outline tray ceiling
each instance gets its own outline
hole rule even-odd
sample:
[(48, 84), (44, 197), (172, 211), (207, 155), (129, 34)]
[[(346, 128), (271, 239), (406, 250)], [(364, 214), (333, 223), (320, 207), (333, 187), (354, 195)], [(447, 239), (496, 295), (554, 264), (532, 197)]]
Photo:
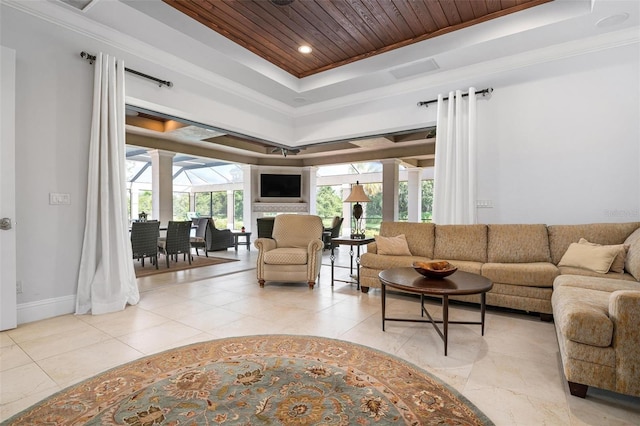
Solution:
[[(545, 3), (552, 0), (259, 0), (162, 0), (167, 4), (298, 78), (305, 77), (362, 59), (516, 12)], [(303, 54), (297, 51), (300, 45), (311, 46), (311, 54)]]

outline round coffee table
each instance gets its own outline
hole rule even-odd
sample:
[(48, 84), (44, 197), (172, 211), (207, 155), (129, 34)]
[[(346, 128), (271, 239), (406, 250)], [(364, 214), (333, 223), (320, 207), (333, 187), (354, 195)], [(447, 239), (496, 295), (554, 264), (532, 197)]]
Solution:
[[(492, 288), (492, 282), (488, 279), (477, 274), (458, 271), (443, 279), (426, 278), (410, 267), (402, 267), (385, 270), (379, 273), (381, 284), (382, 314), (382, 330), (385, 331), (385, 321), (424, 322), (430, 322), (444, 342), (444, 355), (447, 356), (448, 330), (448, 324), (476, 324), (481, 325), (481, 332), (484, 336), (484, 326), (486, 302), (486, 292)], [(410, 293), (420, 294), (421, 316), (427, 315), (428, 320), (400, 318), (387, 318), (385, 314), (386, 304), (386, 286)], [(455, 321), (448, 321), (449, 295), (470, 295), (481, 294), (481, 322)], [(438, 296), (442, 297), (442, 320), (434, 320), (424, 306), (424, 295)], [(436, 325), (440, 323), (444, 325), (442, 330)]]

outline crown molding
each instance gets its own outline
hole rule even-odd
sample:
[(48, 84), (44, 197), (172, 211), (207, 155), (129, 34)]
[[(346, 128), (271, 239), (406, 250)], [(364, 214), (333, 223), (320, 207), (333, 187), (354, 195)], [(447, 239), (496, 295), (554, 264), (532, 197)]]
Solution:
[[(172, 70), (234, 96), (238, 96), (249, 102), (291, 117), (295, 108), (205, 69), (148, 44), (134, 37), (129, 36), (91, 19), (75, 11), (70, 10), (53, 2), (44, 1), (0, 0), (2, 4), (42, 20), (92, 39), (163, 67), (169, 63)], [(129, 7), (123, 4), (122, 7)]]
[[(386, 98), (419, 93), (421, 97), (426, 96), (436, 96), (435, 91), (444, 86), (455, 84), (460, 81), (477, 81), (489, 76), (523, 69), (537, 65), (554, 62), (572, 57), (591, 54), (599, 52), (640, 43), (640, 32), (637, 26), (617, 31), (554, 45), (467, 66), (454, 69), (444, 69), (439, 72), (412, 78), (390, 85), (346, 96), (296, 108), (294, 112), (294, 118), (301, 118), (337, 109), (353, 107), (365, 103)], [(452, 90), (456, 87), (451, 87), (447, 90)]]
[[(171, 64), (171, 70), (235, 97), (239, 97), (250, 104), (265, 108), (293, 120), (344, 108), (355, 107), (364, 103), (400, 96), (434, 96), (444, 88), (449, 90), (464, 82), (474, 82), (493, 78), (497, 75), (524, 69), (533, 66), (639, 43), (640, 33), (637, 26), (549, 46), (454, 69), (441, 69), (437, 72), (409, 78), (373, 89), (300, 106), (291, 106), (262, 93), (164, 51), (91, 19), (81, 13), (69, 9), (51, 1), (0, 0), (2, 4), (82, 35), (158, 65)], [(306, 92), (287, 89), (304, 97)], [(118, 7), (131, 8), (125, 4), (116, 2)]]

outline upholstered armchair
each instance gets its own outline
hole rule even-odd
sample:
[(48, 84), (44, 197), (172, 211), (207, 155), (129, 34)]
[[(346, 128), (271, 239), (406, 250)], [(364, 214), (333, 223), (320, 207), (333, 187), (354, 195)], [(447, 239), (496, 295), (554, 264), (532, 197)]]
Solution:
[(254, 245), (258, 249), (257, 270), (257, 276), (260, 287), (264, 287), (265, 281), (296, 282), (306, 281), (312, 290), (319, 276), (324, 243), (322, 242), (323, 228), (322, 220), (319, 216), (311, 215), (281, 214), (275, 217), (272, 238), (259, 238), (255, 240)]

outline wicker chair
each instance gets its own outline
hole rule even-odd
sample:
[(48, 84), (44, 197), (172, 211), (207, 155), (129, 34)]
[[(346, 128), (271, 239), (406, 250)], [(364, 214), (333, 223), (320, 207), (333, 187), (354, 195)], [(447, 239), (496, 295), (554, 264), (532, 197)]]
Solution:
[(214, 222), (213, 218), (209, 218), (205, 236), (206, 244), (206, 251), (213, 251), (226, 250), (230, 247), (234, 247), (234, 241), (232, 232), (228, 229), (217, 229)]
[(133, 222), (131, 229), (131, 239), (133, 258), (141, 261), (142, 266), (144, 267), (144, 261), (145, 257), (149, 257), (158, 270), (157, 255), (158, 257), (158, 247), (157, 242), (159, 234), (159, 227), (160, 223), (157, 221), (143, 221), (141, 222)]
[(324, 228), (323, 239), (325, 244), (324, 249), (331, 249), (333, 244), (332, 243), (332, 239), (340, 236), (341, 227), (344, 219), (343, 217), (335, 216), (332, 222), (332, 226), (328, 228)]
[(157, 243), (160, 253), (164, 254), (166, 258), (167, 268), (169, 268), (169, 257), (173, 255), (176, 262), (178, 259), (178, 254), (182, 254), (188, 258), (189, 264), (191, 264), (191, 254), (190, 233), (192, 222), (190, 221), (169, 221), (166, 234), (166, 237), (158, 238)]
[(275, 217), (265, 217), (257, 219), (257, 228), (258, 238), (271, 238), (273, 230)]
[(201, 248), (204, 250), (206, 256), (208, 257), (208, 253), (206, 245), (206, 233), (208, 225), (209, 218), (203, 217), (192, 219), (192, 224), (196, 226), (195, 235), (190, 237), (191, 247), (196, 249), (196, 255), (200, 256), (198, 249)]
[(254, 243), (259, 252), (257, 262), (257, 276), (260, 287), (264, 287), (265, 281), (295, 282), (304, 281), (308, 283), (309, 289), (313, 288), (319, 276), (322, 257), (322, 251), (324, 244), (322, 240), (323, 228), (322, 220), (319, 216), (311, 215), (281, 214), (275, 217), (272, 238), (257, 238)]

